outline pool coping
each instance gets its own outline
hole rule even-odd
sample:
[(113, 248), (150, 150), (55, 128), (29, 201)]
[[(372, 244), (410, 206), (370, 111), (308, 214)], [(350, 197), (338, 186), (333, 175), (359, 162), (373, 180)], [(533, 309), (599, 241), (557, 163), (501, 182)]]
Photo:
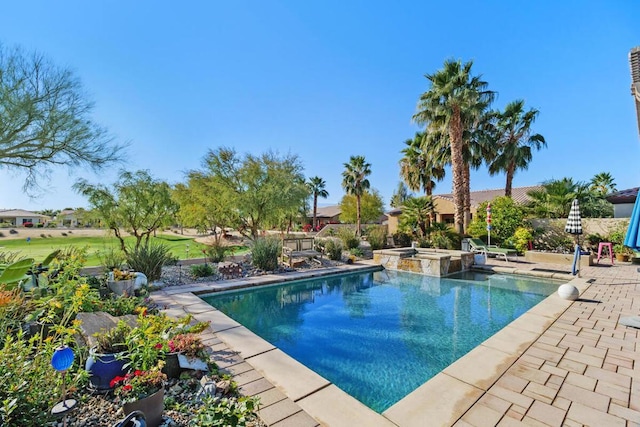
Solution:
[[(314, 425), (312, 419), (325, 426), (350, 426), (355, 425), (408, 427), (424, 425), (426, 419), (430, 425), (454, 425), (518, 359), (573, 303), (562, 299), (555, 294), (549, 296), (441, 372), (380, 414), (369, 408), (327, 380), (200, 299), (199, 295), (337, 274), (380, 270), (380, 265), (372, 263), (358, 263), (351, 265), (217, 282), (170, 287), (153, 293), (152, 298), (167, 308), (167, 314), (177, 316), (190, 314), (200, 321), (209, 321), (213, 336), (211, 349), (216, 352), (223, 343), (228, 353), (232, 355), (230, 365), (224, 357), (221, 368), (232, 368), (236, 365), (248, 364), (257, 373), (251, 375), (249, 384), (238, 384), (245, 394), (260, 396), (265, 389), (253, 394), (256, 382), (265, 381), (287, 398), (262, 407), (260, 414), (269, 425), (284, 426), (293, 421), (299, 426)], [(569, 279), (571, 275), (555, 273), (535, 272), (509, 267), (484, 266), (481, 270), (559, 279)], [(590, 285), (585, 279), (575, 278), (570, 281), (582, 294)], [(300, 408), (313, 419), (305, 418)]]

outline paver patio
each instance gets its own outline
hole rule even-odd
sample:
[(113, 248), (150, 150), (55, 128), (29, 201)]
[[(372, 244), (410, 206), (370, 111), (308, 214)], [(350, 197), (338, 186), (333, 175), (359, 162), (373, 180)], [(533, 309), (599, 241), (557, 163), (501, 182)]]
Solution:
[[(191, 312), (199, 320), (211, 320), (212, 330), (206, 338), (220, 367), (235, 375), (242, 393), (261, 397), (260, 415), (266, 423), (275, 427), (298, 426), (455, 426), (640, 426), (640, 330), (618, 324), (620, 317), (640, 315), (640, 274), (636, 265), (603, 263), (597, 266), (585, 267), (575, 282), (581, 291), (580, 300), (573, 302), (562, 300), (556, 295), (551, 296), (383, 413), (377, 414), (327, 381), (267, 343), (251, 337), (251, 333), (213, 308), (207, 306), (194, 294), (235, 287), (257, 286), (263, 281), (292, 280), (318, 274), (303, 271), (277, 277), (194, 285), (183, 288), (174, 287), (152, 294), (155, 300), (166, 307), (172, 316)], [(569, 269), (558, 266), (490, 260), (485, 269), (569, 278)], [(367, 266), (344, 266), (347, 271)]]

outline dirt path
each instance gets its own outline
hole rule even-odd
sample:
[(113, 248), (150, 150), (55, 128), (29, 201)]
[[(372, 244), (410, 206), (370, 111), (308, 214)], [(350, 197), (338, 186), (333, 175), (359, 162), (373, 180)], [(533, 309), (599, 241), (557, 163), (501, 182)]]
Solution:
[[(38, 237), (42, 234), (53, 237), (62, 237), (62, 233), (66, 233), (68, 236), (83, 237), (106, 237), (113, 234), (110, 230), (90, 228), (37, 228), (13, 227), (19, 233), (15, 234), (10, 234), (10, 228), (0, 228), (0, 232), (5, 235), (1, 240), (21, 239), (25, 239), (28, 237), (34, 238)], [(182, 235), (186, 237), (192, 237), (199, 241), (202, 239), (207, 239), (208, 237), (197, 233), (197, 231), (192, 229), (185, 229)], [(177, 235), (172, 231), (162, 233), (160, 234)], [(126, 236), (129, 233), (122, 233)]]

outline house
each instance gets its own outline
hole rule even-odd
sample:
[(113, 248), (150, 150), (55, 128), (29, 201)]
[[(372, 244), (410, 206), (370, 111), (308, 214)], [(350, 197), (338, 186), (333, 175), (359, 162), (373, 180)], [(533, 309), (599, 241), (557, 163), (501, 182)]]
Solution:
[(634, 206), (640, 187), (633, 188), (619, 191), (609, 194), (606, 198), (607, 201), (613, 204), (614, 210), (614, 218), (630, 218), (633, 210)]
[[(340, 205), (331, 205), (333, 206), (317, 207), (316, 218), (317, 224), (314, 225), (322, 228), (325, 224), (336, 223), (340, 223), (340, 218), (341, 210)], [(307, 213), (308, 219), (308, 223), (311, 223), (313, 220), (313, 209)]]
[(22, 226), (29, 223), (35, 225), (39, 223), (46, 223), (50, 219), (48, 216), (25, 210), (19, 209), (6, 209), (4, 210), (0, 210), (0, 222), (4, 223), (8, 223), (14, 226)]
[(640, 134), (640, 46), (631, 49), (629, 55), (629, 59), (631, 71), (631, 77), (632, 81), (631, 88), (631, 93), (634, 98), (637, 115), (638, 129)]
[[(454, 218), (455, 206), (452, 193), (445, 194), (433, 195), (436, 214), (435, 222), (443, 222), (449, 224), (454, 224)], [(502, 189), (474, 191), (470, 193), (471, 201), (471, 219), (475, 215), (480, 204), (484, 202), (490, 201), (497, 197), (504, 196), (504, 188), (500, 188)], [(516, 203), (523, 204), (530, 200), (527, 193), (533, 190), (538, 190), (543, 188), (540, 186), (527, 186), (525, 187), (518, 187), (512, 188), (512, 198)], [(399, 216), (403, 213), (401, 208), (397, 208), (388, 212), (388, 230), (389, 234), (397, 233)]]
[(58, 214), (56, 218), (59, 226), (64, 227), (78, 227), (78, 220), (75, 210), (71, 209), (64, 209)]

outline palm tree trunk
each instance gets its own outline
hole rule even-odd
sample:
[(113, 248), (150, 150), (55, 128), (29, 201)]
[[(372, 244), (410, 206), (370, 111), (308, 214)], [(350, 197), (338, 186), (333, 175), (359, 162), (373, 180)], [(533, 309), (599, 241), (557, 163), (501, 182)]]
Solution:
[(449, 133), (451, 148), (452, 182), (452, 190), (454, 202), (454, 220), (457, 231), (461, 234), (464, 232), (464, 164), (463, 157), (462, 122), (460, 114), (460, 107), (454, 106), (449, 128)]
[(317, 201), (318, 197), (317, 193), (314, 193), (314, 201), (313, 214), (312, 231), (315, 231), (316, 229), (317, 223), (316, 225), (317, 219)]
[(510, 163), (507, 169), (506, 174), (505, 197), (512, 197), (512, 185), (515, 169), (515, 165), (512, 163)]
[(357, 225), (356, 236), (360, 236), (361, 216), (361, 196), (357, 194), (356, 198), (357, 204)]
[(466, 232), (471, 221), (471, 215), (470, 210), (471, 206), (470, 195), (470, 167), (467, 162), (464, 166), (464, 218), (463, 217), (464, 232)]

